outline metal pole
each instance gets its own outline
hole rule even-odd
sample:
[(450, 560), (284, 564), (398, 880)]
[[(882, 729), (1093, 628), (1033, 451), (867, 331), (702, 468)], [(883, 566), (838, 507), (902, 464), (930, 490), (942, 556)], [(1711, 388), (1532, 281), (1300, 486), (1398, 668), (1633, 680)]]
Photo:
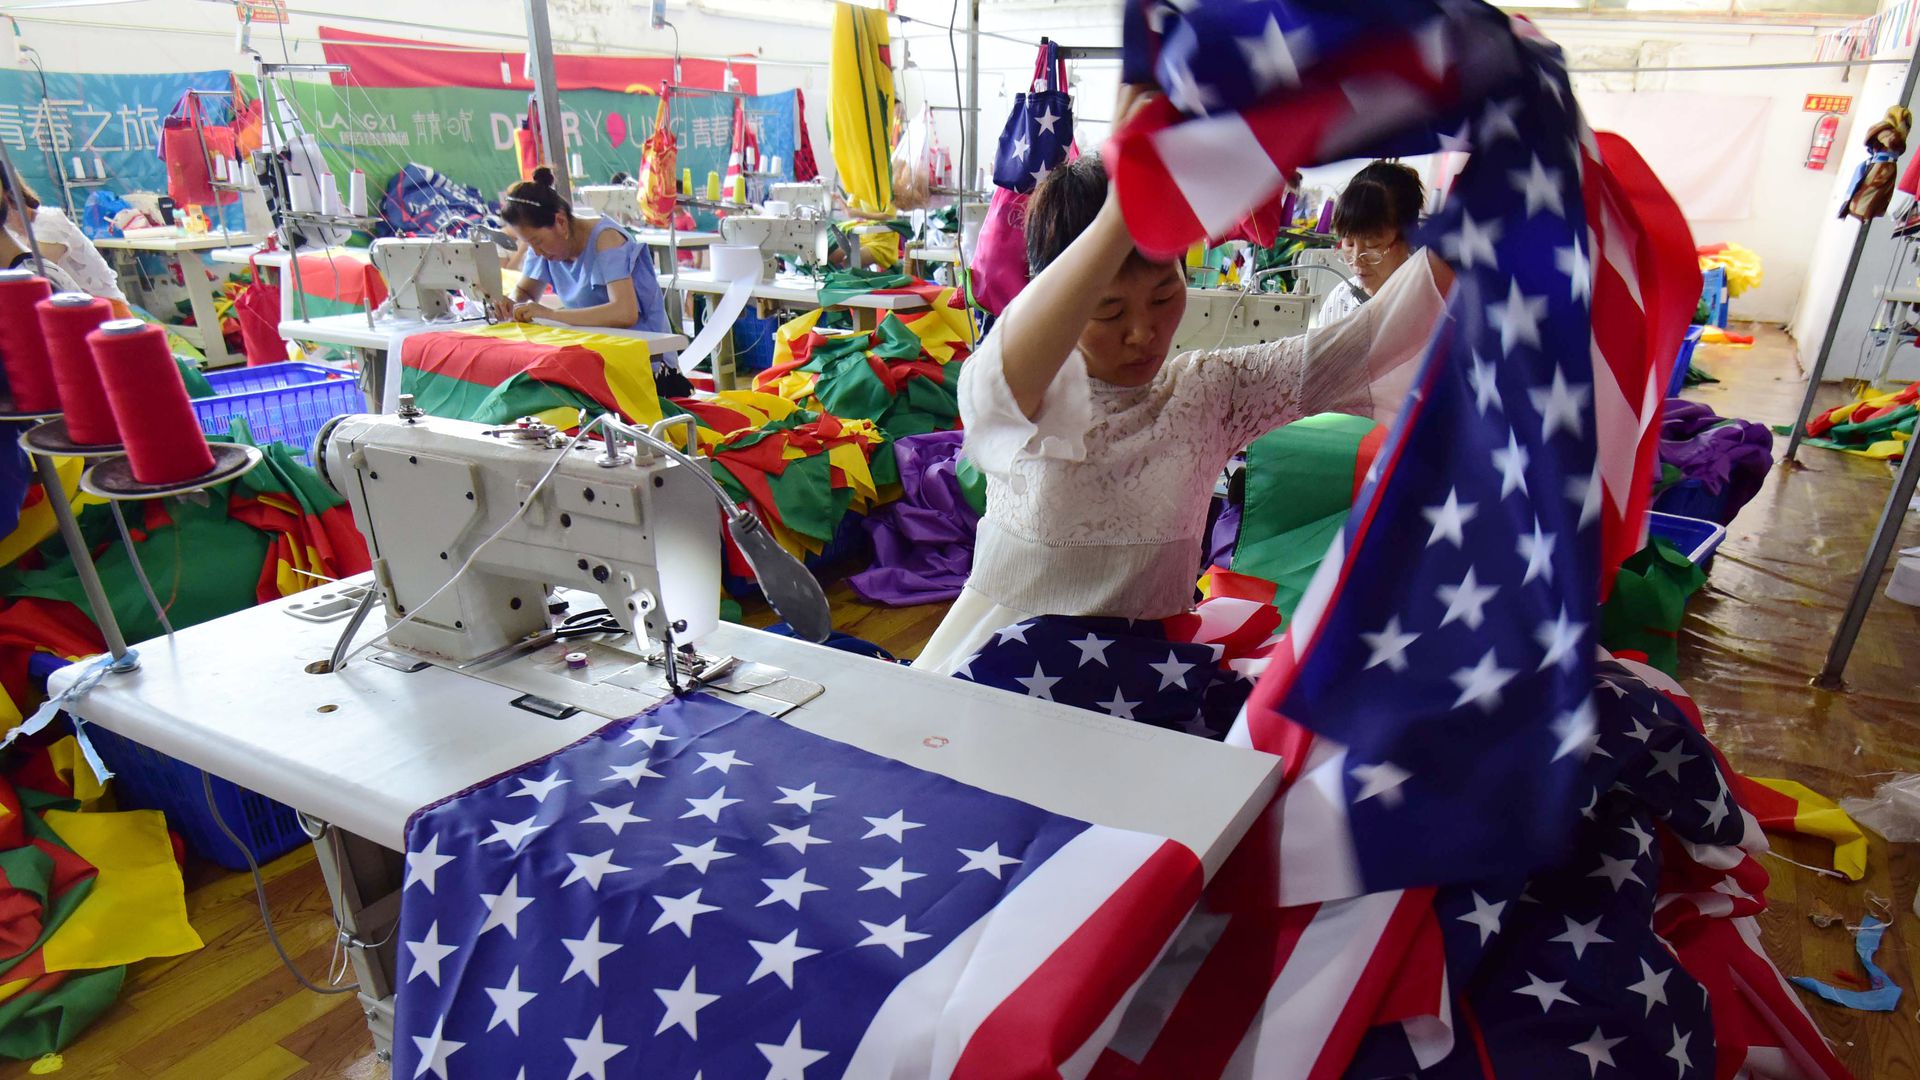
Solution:
[[(979, 26), (980, 0), (967, 0), (967, 52), (966, 67), (967, 71), (966, 110), (961, 116), (962, 140), (962, 176), (958, 186), (962, 192), (974, 191), (977, 180), (979, 125), (979, 77), (980, 73), (979, 46), (980, 31)], [(956, 219), (957, 225), (964, 217), (966, 212), (964, 195), (960, 200), (960, 212)]]
[(138, 660), (129, 660), (128, 649), (91, 557), (89, 549), (79, 529), (54, 462), (49, 456), (36, 453), (31, 455), (34, 459), (39, 481), (55, 515), (60, 534), (68, 550), (87, 599), (90, 611), (113, 657), (116, 670), (131, 670)]
[(1816, 686), (1837, 690), (1854, 645), (1879, 585), (1879, 581), (1897, 541), (1901, 526), (1920, 477), (1920, 451), (1906, 454), (1875, 532), (1866, 563), (1858, 579), (1822, 669), (1813, 681)]
[(269, 167), (260, 180), (271, 177), (282, 245), (287, 253), (295, 304), (302, 322), (308, 321), (309, 314), (300, 266), (298, 248), (293, 239), (293, 230), (288, 217), (292, 210), (290, 169), (291, 153), (282, 161), (281, 154), (284, 143), (278, 108), (279, 94), (277, 85), (273, 82), (274, 74), (256, 53), (256, 87), (263, 103), (263, 142)]
[[(1840, 321), (1844, 314), (1870, 230), (1871, 222), (1861, 222), (1857, 231), (1840, 288), (1814, 366), (1811, 371), (1799, 414), (1790, 437), (1784, 460), (1793, 461), (1804, 435), (1824, 373), (1828, 364)], [(1904, 106), (1911, 106), (1917, 82), (1920, 78), (1920, 46), (1916, 46), (1915, 55), (1909, 58), (1903, 89), (1898, 101)]]
[(562, 199), (570, 199), (570, 174), (554, 67), (553, 47), (546, 0), (526, 0), (529, 46), (528, 55), (531, 79), (546, 152), (554, 175), (556, 191)]

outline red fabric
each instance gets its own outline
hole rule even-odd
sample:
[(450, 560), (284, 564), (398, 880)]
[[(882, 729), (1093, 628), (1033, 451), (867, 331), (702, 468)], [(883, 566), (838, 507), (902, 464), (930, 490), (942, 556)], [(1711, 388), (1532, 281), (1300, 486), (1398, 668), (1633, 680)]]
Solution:
[(1897, 184), (1897, 190), (1904, 192), (1916, 198), (1920, 198), (1920, 155), (1916, 155), (1909, 159), (1908, 164), (1902, 173)]
[(199, 96), (188, 94), (183, 97), (185, 107), (183, 115), (169, 118), (163, 123), (161, 153), (167, 169), (169, 195), (178, 206), (234, 203), (239, 197), (235, 191), (216, 194), (211, 185), (207, 156), (233, 158), (237, 156), (235, 132), (231, 126), (209, 124), (204, 121)]
[(796, 148), (793, 161), (793, 177), (796, 182), (807, 182), (818, 178), (819, 172), (806, 120), (804, 100), (802, 92), (796, 88)]
[(299, 256), (300, 286), (309, 295), (369, 308), (379, 306), (389, 295), (383, 278), (371, 263), (355, 258), (331, 256), (323, 254), (307, 254)]
[[(332, 74), (334, 85), (385, 88), (460, 87), (531, 90), (531, 82), (525, 76), (524, 52), (479, 52), (465, 47), (361, 33), (322, 25), (321, 34), (326, 61), (351, 65), (351, 71)], [(673, 59), (555, 54), (555, 74), (560, 92), (595, 89), (623, 92), (633, 85), (653, 85), (673, 80)], [(728, 65), (722, 61), (683, 59), (681, 85), (722, 90)], [(730, 67), (744, 93), (757, 94), (757, 68), (752, 60), (735, 60)]]
[(279, 287), (265, 284), (256, 279), (254, 283), (244, 286), (234, 298), (233, 305), (240, 327), (242, 341), (250, 367), (285, 362), (288, 356), (286, 343), (278, 331), (281, 313), (281, 292)]
[(522, 181), (531, 181), (538, 168), (543, 164), (556, 168), (564, 167), (563, 163), (544, 162), (545, 144), (536, 102), (530, 99), (525, 117), (515, 133), (515, 144), (519, 162), (519, 170)]
[(583, 393), (613, 409), (619, 402), (605, 379), (605, 358), (584, 346), (557, 346), (527, 342), (512, 342), (457, 332), (431, 332), (407, 338), (403, 354), (404, 365), (420, 371), (495, 387), (522, 373), (537, 381), (552, 383)]

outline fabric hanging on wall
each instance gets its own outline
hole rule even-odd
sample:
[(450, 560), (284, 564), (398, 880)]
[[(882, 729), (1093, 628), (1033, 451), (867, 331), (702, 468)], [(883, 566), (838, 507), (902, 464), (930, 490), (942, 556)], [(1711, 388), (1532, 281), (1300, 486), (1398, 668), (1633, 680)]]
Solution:
[(888, 15), (882, 10), (839, 4), (835, 6), (829, 77), (830, 93), (828, 112), (829, 142), (841, 183), (855, 211), (882, 215), (891, 208), (890, 133), (895, 100), (894, 76), (890, 65)]
[(1753, 216), (1753, 177), (1760, 175), (1767, 117), (1773, 99), (1762, 97), (1673, 92), (1581, 93), (1580, 102), (1592, 130), (1616, 132), (1633, 144), (1677, 202), (1689, 222), (1743, 220)]
[[(526, 72), (524, 51), (485, 52), (462, 46), (362, 33), (323, 25), (320, 29), (323, 53), (328, 63), (348, 63), (351, 72), (334, 72), (331, 80), (337, 87), (375, 88), (466, 87), (528, 91), (532, 88)], [(637, 83), (654, 84), (673, 79), (677, 62), (665, 57), (654, 58), (561, 54), (554, 57), (556, 83), (562, 92), (592, 89), (618, 91)], [(678, 60), (682, 85), (721, 90), (728, 71), (739, 81), (739, 89), (751, 95), (757, 91), (757, 68), (753, 61)]]

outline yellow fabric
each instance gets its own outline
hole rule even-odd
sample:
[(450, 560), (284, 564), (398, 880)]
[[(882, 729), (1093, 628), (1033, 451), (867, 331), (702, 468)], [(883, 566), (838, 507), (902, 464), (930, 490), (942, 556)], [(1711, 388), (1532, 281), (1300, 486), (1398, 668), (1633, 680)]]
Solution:
[(109, 790), (96, 776), (80, 751), (77, 741), (73, 736), (66, 736), (48, 748), (48, 755), (54, 772), (68, 784), (83, 812), (113, 808), (107, 798)]
[(792, 351), (792, 342), (812, 331), (824, 314), (824, 309), (815, 309), (794, 318), (781, 326), (776, 334), (773, 366), (791, 362), (794, 358)]
[(936, 362), (945, 363), (951, 360), (957, 345), (964, 344), (971, 346), (973, 335), (973, 321), (964, 309), (950, 307), (954, 289), (946, 289), (937, 297), (930, 308), (920, 317), (910, 321), (900, 320), (919, 337), (928, 356)]
[(1700, 256), (1699, 263), (1703, 271), (1718, 267), (1726, 271), (1729, 297), (1738, 297), (1751, 289), (1759, 286), (1764, 281), (1764, 272), (1760, 257), (1757, 253), (1739, 244), (1728, 243), (1724, 251), (1711, 255)]
[(1831, 840), (1835, 844), (1833, 864), (1835, 869), (1853, 881), (1861, 880), (1866, 872), (1868, 843), (1863, 831), (1837, 804), (1823, 795), (1795, 781), (1765, 778), (1750, 778), (1754, 782), (1772, 789), (1794, 800), (1797, 805), (1794, 825), (1797, 832)]
[(860, 247), (862, 264), (881, 270), (891, 269), (899, 262), (903, 255), (900, 235), (889, 227), (856, 230)]
[(586, 329), (509, 322), (463, 331), (504, 341), (542, 344), (557, 347), (579, 346), (597, 353), (604, 362), (604, 380), (613, 395), (617, 409), (632, 422), (652, 424), (662, 418), (656, 385), (653, 378), (650, 351), (645, 341), (635, 338), (611, 335)]
[(43, 820), (74, 853), (96, 868), (97, 876), (90, 895), (48, 939), (43, 951), (47, 971), (91, 970), (123, 965), (150, 958), (180, 955), (201, 948), (204, 943), (188, 921), (184, 885), (162, 815), (158, 811), (78, 812), (47, 810)]
[(828, 126), (832, 154), (850, 205), (858, 212), (876, 215), (889, 213), (892, 203), (891, 149), (890, 132), (895, 101), (894, 75), (885, 58), (889, 43), (888, 14), (882, 9), (835, 4), (829, 67)]
[(1752, 342), (1734, 342), (1729, 339), (1725, 330), (1719, 327), (1707, 326), (1703, 330), (1700, 340), (1702, 344), (1716, 345), (1737, 348), (1752, 348)]
[[(15, 530), (0, 541), (0, 566), (11, 565), (27, 552), (52, 536), (57, 528), (51, 504), (43, 498), (22, 512)], [(76, 509), (97, 501), (88, 496), (74, 498), (85, 463), (81, 458), (55, 458), (55, 464), (63, 486)]]
[(4, 1002), (31, 985), (36, 980), (32, 979), (20, 979), (0, 984), (0, 1002)]

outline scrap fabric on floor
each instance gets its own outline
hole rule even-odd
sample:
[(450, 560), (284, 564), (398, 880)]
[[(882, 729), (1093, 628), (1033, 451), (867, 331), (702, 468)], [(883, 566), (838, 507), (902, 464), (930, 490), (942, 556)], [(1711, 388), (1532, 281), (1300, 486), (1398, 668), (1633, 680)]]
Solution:
[[(1914, 435), (1916, 416), (1920, 416), (1920, 381), (1897, 391), (1883, 394), (1866, 389), (1855, 401), (1827, 410), (1807, 422), (1805, 444), (1883, 460), (1901, 460)], [(1791, 425), (1774, 428), (1778, 434), (1791, 434)]]

